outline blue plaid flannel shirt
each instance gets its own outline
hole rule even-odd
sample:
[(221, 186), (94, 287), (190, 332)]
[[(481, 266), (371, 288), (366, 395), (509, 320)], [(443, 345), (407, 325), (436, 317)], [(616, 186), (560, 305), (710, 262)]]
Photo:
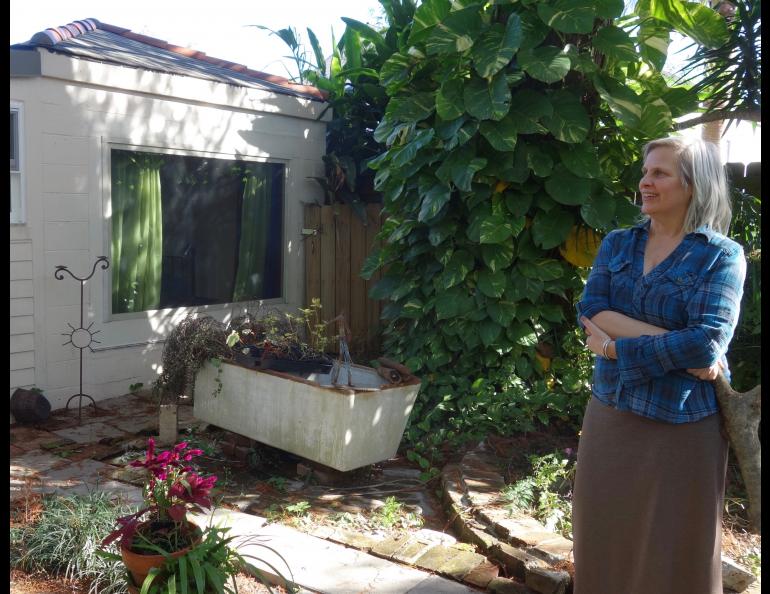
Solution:
[(737, 324), (746, 270), (746, 262), (741, 245), (704, 226), (687, 235), (667, 259), (643, 276), (644, 249), (648, 234), (649, 221), (633, 228), (612, 231), (603, 240), (577, 307), (578, 319), (582, 314), (590, 319), (600, 311), (609, 310), (670, 330), (666, 334), (617, 339), (616, 344), (617, 360), (595, 359), (592, 392), (600, 401), (619, 410), (627, 410), (645, 417), (671, 423), (694, 422), (719, 411), (713, 385), (710, 381), (699, 380), (686, 372), (686, 368), (706, 368), (720, 359), (725, 367), (726, 378), (730, 377), (725, 354)]

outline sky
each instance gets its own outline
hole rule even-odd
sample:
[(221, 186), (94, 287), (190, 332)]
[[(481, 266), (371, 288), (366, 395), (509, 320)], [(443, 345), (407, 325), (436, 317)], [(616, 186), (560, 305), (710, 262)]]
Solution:
[(345, 28), (342, 16), (373, 24), (382, 10), (378, 0), (216, 0), (212, 2), (197, 0), (73, 0), (66, 2), (59, 0), (10, 0), (10, 44), (26, 41), (37, 32), (89, 17), (181, 46), (193, 48), (214, 57), (241, 63), (251, 68), (283, 76), (288, 76), (281, 56), (289, 55), (289, 49), (278, 37), (250, 25), (263, 25), (275, 30), (293, 26), (310, 54), (312, 54), (306, 30), (309, 26), (317, 36), (325, 54), (330, 56), (332, 47), (331, 30), (338, 41)]
[[(292, 62), (284, 57), (289, 55), (289, 50), (279, 38), (251, 25), (262, 25), (275, 30), (291, 26), (296, 29), (308, 53), (312, 55), (306, 30), (309, 26), (317, 36), (326, 56), (331, 54), (333, 29), (337, 41), (346, 27), (341, 17), (345, 16), (374, 25), (383, 11), (377, 0), (217, 0), (205, 3), (200, 0), (72, 0), (66, 3), (59, 0), (10, 0), (10, 44), (27, 41), (34, 33), (82, 19), (93, 18), (174, 44), (202, 51), (210, 56), (240, 63), (254, 69), (291, 78), (297, 74)], [(760, 127), (753, 130), (750, 123), (744, 122), (736, 127), (734, 123), (721, 145), (723, 160), (746, 163), (760, 160)], [(678, 50), (682, 44), (673, 44)]]

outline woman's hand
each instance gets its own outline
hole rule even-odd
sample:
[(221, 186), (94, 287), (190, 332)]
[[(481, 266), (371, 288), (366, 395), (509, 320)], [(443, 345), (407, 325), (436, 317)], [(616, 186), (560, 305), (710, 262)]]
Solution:
[(579, 319), (584, 326), (587, 335), (586, 342), (586, 346), (595, 354), (604, 358), (603, 347), (604, 342), (611, 337), (603, 330), (586, 317), (583, 316)]
[(720, 371), (724, 368), (720, 360), (708, 368), (690, 368), (685, 371), (690, 374), (701, 380), (712, 381), (717, 377)]

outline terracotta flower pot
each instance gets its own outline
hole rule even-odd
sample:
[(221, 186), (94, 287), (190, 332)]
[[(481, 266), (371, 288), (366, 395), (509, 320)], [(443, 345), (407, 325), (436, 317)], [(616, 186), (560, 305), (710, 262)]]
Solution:
[[(166, 556), (159, 554), (143, 554), (135, 552), (126, 547), (121, 546), (121, 554), (124, 564), (128, 570), (134, 583), (134, 588), (141, 588), (142, 584), (152, 568), (156, 567), (160, 567), (166, 562)], [(196, 534), (191, 545), (169, 554), (173, 558), (177, 558), (185, 554), (194, 546), (198, 544), (202, 541), (202, 534), (200, 528), (190, 523), (191, 530)], [(140, 529), (146, 526), (150, 523), (142, 523)], [(128, 588), (131, 589), (131, 583)]]

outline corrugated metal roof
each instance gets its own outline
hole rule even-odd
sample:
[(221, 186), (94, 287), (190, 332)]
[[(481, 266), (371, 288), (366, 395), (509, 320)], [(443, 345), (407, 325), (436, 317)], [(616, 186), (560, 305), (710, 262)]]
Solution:
[(239, 86), (255, 88), (315, 100), (325, 100), (328, 94), (312, 86), (295, 84), (282, 77), (252, 70), (240, 64), (207, 56), (202, 52), (174, 45), (158, 39), (134, 33), (127, 29), (103, 23), (95, 19), (86, 19), (37, 33), (27, 42), (10, 46), (18, 49), (41, 47), (53, 52), (90, 60), (110, 63), (140, 69), (205, 79)]

